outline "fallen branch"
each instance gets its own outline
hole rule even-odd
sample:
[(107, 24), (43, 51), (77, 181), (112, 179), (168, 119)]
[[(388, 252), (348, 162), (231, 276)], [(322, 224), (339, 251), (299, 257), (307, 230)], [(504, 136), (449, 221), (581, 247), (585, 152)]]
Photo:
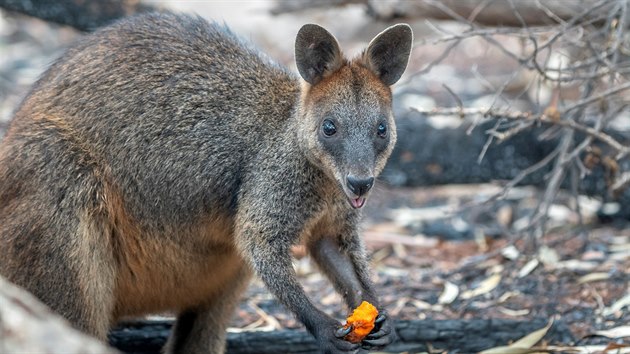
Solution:
[[(501, 319), (475, 319), (471, 320), (434, 320), (398, 321), (395, 326), (400, 339), (386, 348), (385, 352), (429, 352), (429, 348), (446, 350), (456, 353), (471, 353), (514, 341), (546, 325), (548, 319), (537, 319), (524, 321)], [(297, 354), (318, 353), (316, 342), (311, 335), (302, 330), (279, 330), (281, 331), (228, 333), (227, 354), (274, 354), (278, 353)], [(168, 321), (145, 321), (126, 324), (112, 331), (109, 338), (112, 345), (127, 353), (146, 354), (159, 353), (169, 334), (172, 323)], [(573, 341), (572, 333), (560, 322), (556, 322), (546, 338), (551, 343), (567, 343)]]
[(427, 18), (441, 20), (465, 20), (488, 26), (510, 26), (521, 27), (524, 20), (530, 26), (560, 24), (575, 17), (585, 9), (594, 9), (584, 15), (584, 20), (600, 24), (602, 16), (606, 14), (611, 5), (611, 1), (593, 0), (584, 0), (580, 2), (569, 2), (561, 0), (550, 0), (516, 1), (512, 2), (503, 0), (497, 1), (487, 0), (483, 1), (475, 0), (423, 0), (419, 1), (399, 0), (305, 0), (301, 1), (287, 0), (276, 0), (276, 6), (271, 10), (274, 15), (302, 11), (317, 8), (358, 4), (364, 5), (373, 18), (386, 21), (398, 18), (412, 19)]

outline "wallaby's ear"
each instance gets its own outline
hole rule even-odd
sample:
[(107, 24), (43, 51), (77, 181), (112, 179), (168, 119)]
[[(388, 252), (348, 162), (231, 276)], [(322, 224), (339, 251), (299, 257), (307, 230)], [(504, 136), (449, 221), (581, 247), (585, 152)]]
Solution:
[(295, 57), (298, 70), (303, 79), (312, 85), (316, 84), (329, 74), (334, 72), (342, 66), (343, 60), (339, 46), (335, 38), (330, 33), (320, 26), (313, 24), (305, 24), (299, 31), (296, 38), (295, 47)]
[(392, 85), (400, 79), (407, 65), (410, 54), (413, 41), (413, 35), (411, 27), (406, 24), (397, 24), (386, 29), (375, 37), (370, 43), (364, 53), (362, 59), (365, 65), (369, 68), (387, 85)]

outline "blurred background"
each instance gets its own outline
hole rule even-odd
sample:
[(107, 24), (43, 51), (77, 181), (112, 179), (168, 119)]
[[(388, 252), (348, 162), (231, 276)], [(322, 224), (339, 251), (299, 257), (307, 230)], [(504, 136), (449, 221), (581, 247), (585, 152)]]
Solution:
[[(357, 55), (375, 35), (390, 25), (403, 21), (413, 26), (415, 43), (406, 74), (393, 88), (399, 140), (378, 187), (366, 206), (363, 233), (372, 254), (376, 280), (389, 313), (402, 320), (498, 318), (531, 321), (554, 319), (557, 332), (548, 341), (572, 350), (628, 344), (629, 331), (603, 332), (630, 323), (630, 230), (630, 193), (626, 188), (630, 179), (630, 117), (628, 109), (630, 84), (630, 46), (628, 0), (509, 1), (479, 0), (408, 0), (148, 1), (59, 1), (57, 7), (44, 1), (1, 0), (0, 5), (0, 136), (7, 127), (14, 109), (46, 67), (70, 45), (91, 30), (118, 18), (152, 8), (191, 13), (225, 24), (278, 62), (294, 70), (293, 49), (295, 34), (304, 23), (318, 23), (335, 35), (347, 56)], [(233, 321), (233, 331), (296, 328), (301, 326), (255, 281)], [(311, 264), (301, 247), (295, 247), (296, 268), (310, 295), (338, 319), (346, 317), (339, 297)], [(76, 5), (69, 14), (60, 9), (65, 3)]]

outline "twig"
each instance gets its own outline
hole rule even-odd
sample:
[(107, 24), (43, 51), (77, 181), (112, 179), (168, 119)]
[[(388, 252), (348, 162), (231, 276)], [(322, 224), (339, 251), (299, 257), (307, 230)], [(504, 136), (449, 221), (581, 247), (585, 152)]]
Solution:
[[(492, 135), (489, 135), (486, 142), (483, 147), (477, 159), (477, 163), (479, 164), (482, 162), (485, 155), (488, 149), (492, 143), (494, 138)], [(501, 123), (502, 122), (498, 120), (495, 124), (495, 125), (493, 129), (497, 129)]]
[(563, 165), (569, 150), (573, 142), (573, 130), (568, 130), (564, 135), (562, 140), (557, 149), (558, 153), (554, 167), (552, 171), (550, 179), (545, 190), (543, 198), (538, 205), (534, 214), (529, 223), (527, 229), (532, 229), (537, 228), (540, 230), (544, 230), (545, 223), (549, 213), (549, 209), (555, 198), (560, 188), (560, 185), (565, 175), (565, 169)]
[(612, 193), (617, 193), (622, 190), (626, 188), (630, 183), (630, 171), (626, 171), (621, 174), (615, 181), (611, 186), (610, 189)]
[[(580, 210), (577, 197), (579, 180), (591, 172), (580, 159), (595, 142), (604, 143), (613, 152), (614, 160), (609, 156), (612, 163), (630, 155), (630, 146), (605, 132), (607, 122), (625, 110), (630, 102), (630, 95), (625, 93), (630, 87), (630, 48), (627, 34), (629, 18), (627, 0), (599, 0), (570, 18), (555, 14), (539, 0), (534, 3), (543, 14), (559, 24), (551, 26), (530, 26), (514, 0), (507, 0), (511, 13), (505, 14), (515, 19), (520, 28), (492, 28), (482, 27), (473, 21), (481, 11), (491, 5), (491, 0), (482, 2), (470, 15), (462, 16), (439, 1), (427, 0), (429, 4), (466, 27), (459, 32), (430, 23), (438, 37), (415, 44), (447, 43), (446, 49), (435, 61), (425, 65), (425, 72), (444, 59), (458, 45), (471, 38), (478, 38), (505, 58), (515, 61), (519, 67), (501, 85), (489, 82), (475, 68), (471, 71), (483, 88), (494, 93), (491, 105), (484, 107), (467, 107), (458, 94), (446, 86), (446, 90), (456, 99), (455, 106), (430, 109), (411, 109), (426, 116), (439, 116), (475, 117), (465, 132), (470, 133), (482, 119), (494, 121), (492, 128), (486, 130), (487, 139), (478, 156), (478, 163), (482, 160), (492, 143), (500, 143), (532, 128), (542, 126), (548, 128), (538, 135), (540, 140), (559, 137), (556, 148), (544, 158), (528, 168), (521, 170), (500, 192), (485, 202), (491, 202), (501, 198), (530, 175), (544, 168), (551, 170), (545, 177), (547, 184), (527, 228), (530, 233), (541, 235), (545, 230), (549, 209), (555, 200), (560, 187), (569, 182), (578, 214)], [(615, 194), (630, 184), (630, 171), (613, 178), (609, 191)], [(528, 93), (538, 107), (528, 110), (513, 109), (510, 103)], [(514, 92), (506, 92), (510, 84), (523, 76), (527, 85), (515, 96)], [(507, 101), (507, 108), (498, 108), (494, 105), (499, 99)], [(521, 47), (513, 48), (514, 39), (520, 41)], [(579, 98), (572, 98), (579, 91)], [(512, 40), (505, 42), (505, 36)]]
[[(534, 114), (530, 112), (500, 110), (492, 110), (485, 108), (475, 108), (441, 107), (430, 109), (423, 109), (411, 107), (409, 109), (427, 116), (434, 116), (438, 115), (443, 116), (453, 115), (462, 116), (469, 116), (480, 115), (486, 118), (498, 119), (502, 118), (514, 120), (535, 121), (543, 123), (572, 129), (593, 137), (605, 143), (617, 151), (616, 160), (630, 154), (630, 147), (622, 144), (609, 135), (591, 127), (583, 125), (572, 120), (556, 120), (543, 114)], [(585, 104), (570, 106), (571, 110), (577, 109)], [(498, 138), (503, 138), (498, 134), (493, 134)], [(628, 83), (626, 89), (630, 88), (630, 83)], [(591, 103), (597, 99), (589, 99)], [(569, 110), (563, 110), (561, 114), (565, 113)]]

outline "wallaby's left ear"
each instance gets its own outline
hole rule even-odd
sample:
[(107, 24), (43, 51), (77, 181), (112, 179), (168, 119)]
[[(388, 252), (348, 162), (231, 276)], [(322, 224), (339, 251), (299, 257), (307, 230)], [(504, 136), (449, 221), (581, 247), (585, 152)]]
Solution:
[(305, 24), (299, 31), (296, 38), (295, 47), (295, 51), (296, 65), (300, 74), (304, 80), (313, 85), (321, 81), (326, 76), (331, 74), (340, 68), (343, 63), (343, 58), (336, 39), (326, 30), (319, 25), (311, 24)]
[(365, 65), (369, 68), (387, 85), (392, 85), (400, 79), (407, 65), (411, 50), (413, 41), (413, 35), (411, 27), (406, 24), (397, 24), (386, 29), (375, 37), (370, 43), (364, 53), (362, 59)]

